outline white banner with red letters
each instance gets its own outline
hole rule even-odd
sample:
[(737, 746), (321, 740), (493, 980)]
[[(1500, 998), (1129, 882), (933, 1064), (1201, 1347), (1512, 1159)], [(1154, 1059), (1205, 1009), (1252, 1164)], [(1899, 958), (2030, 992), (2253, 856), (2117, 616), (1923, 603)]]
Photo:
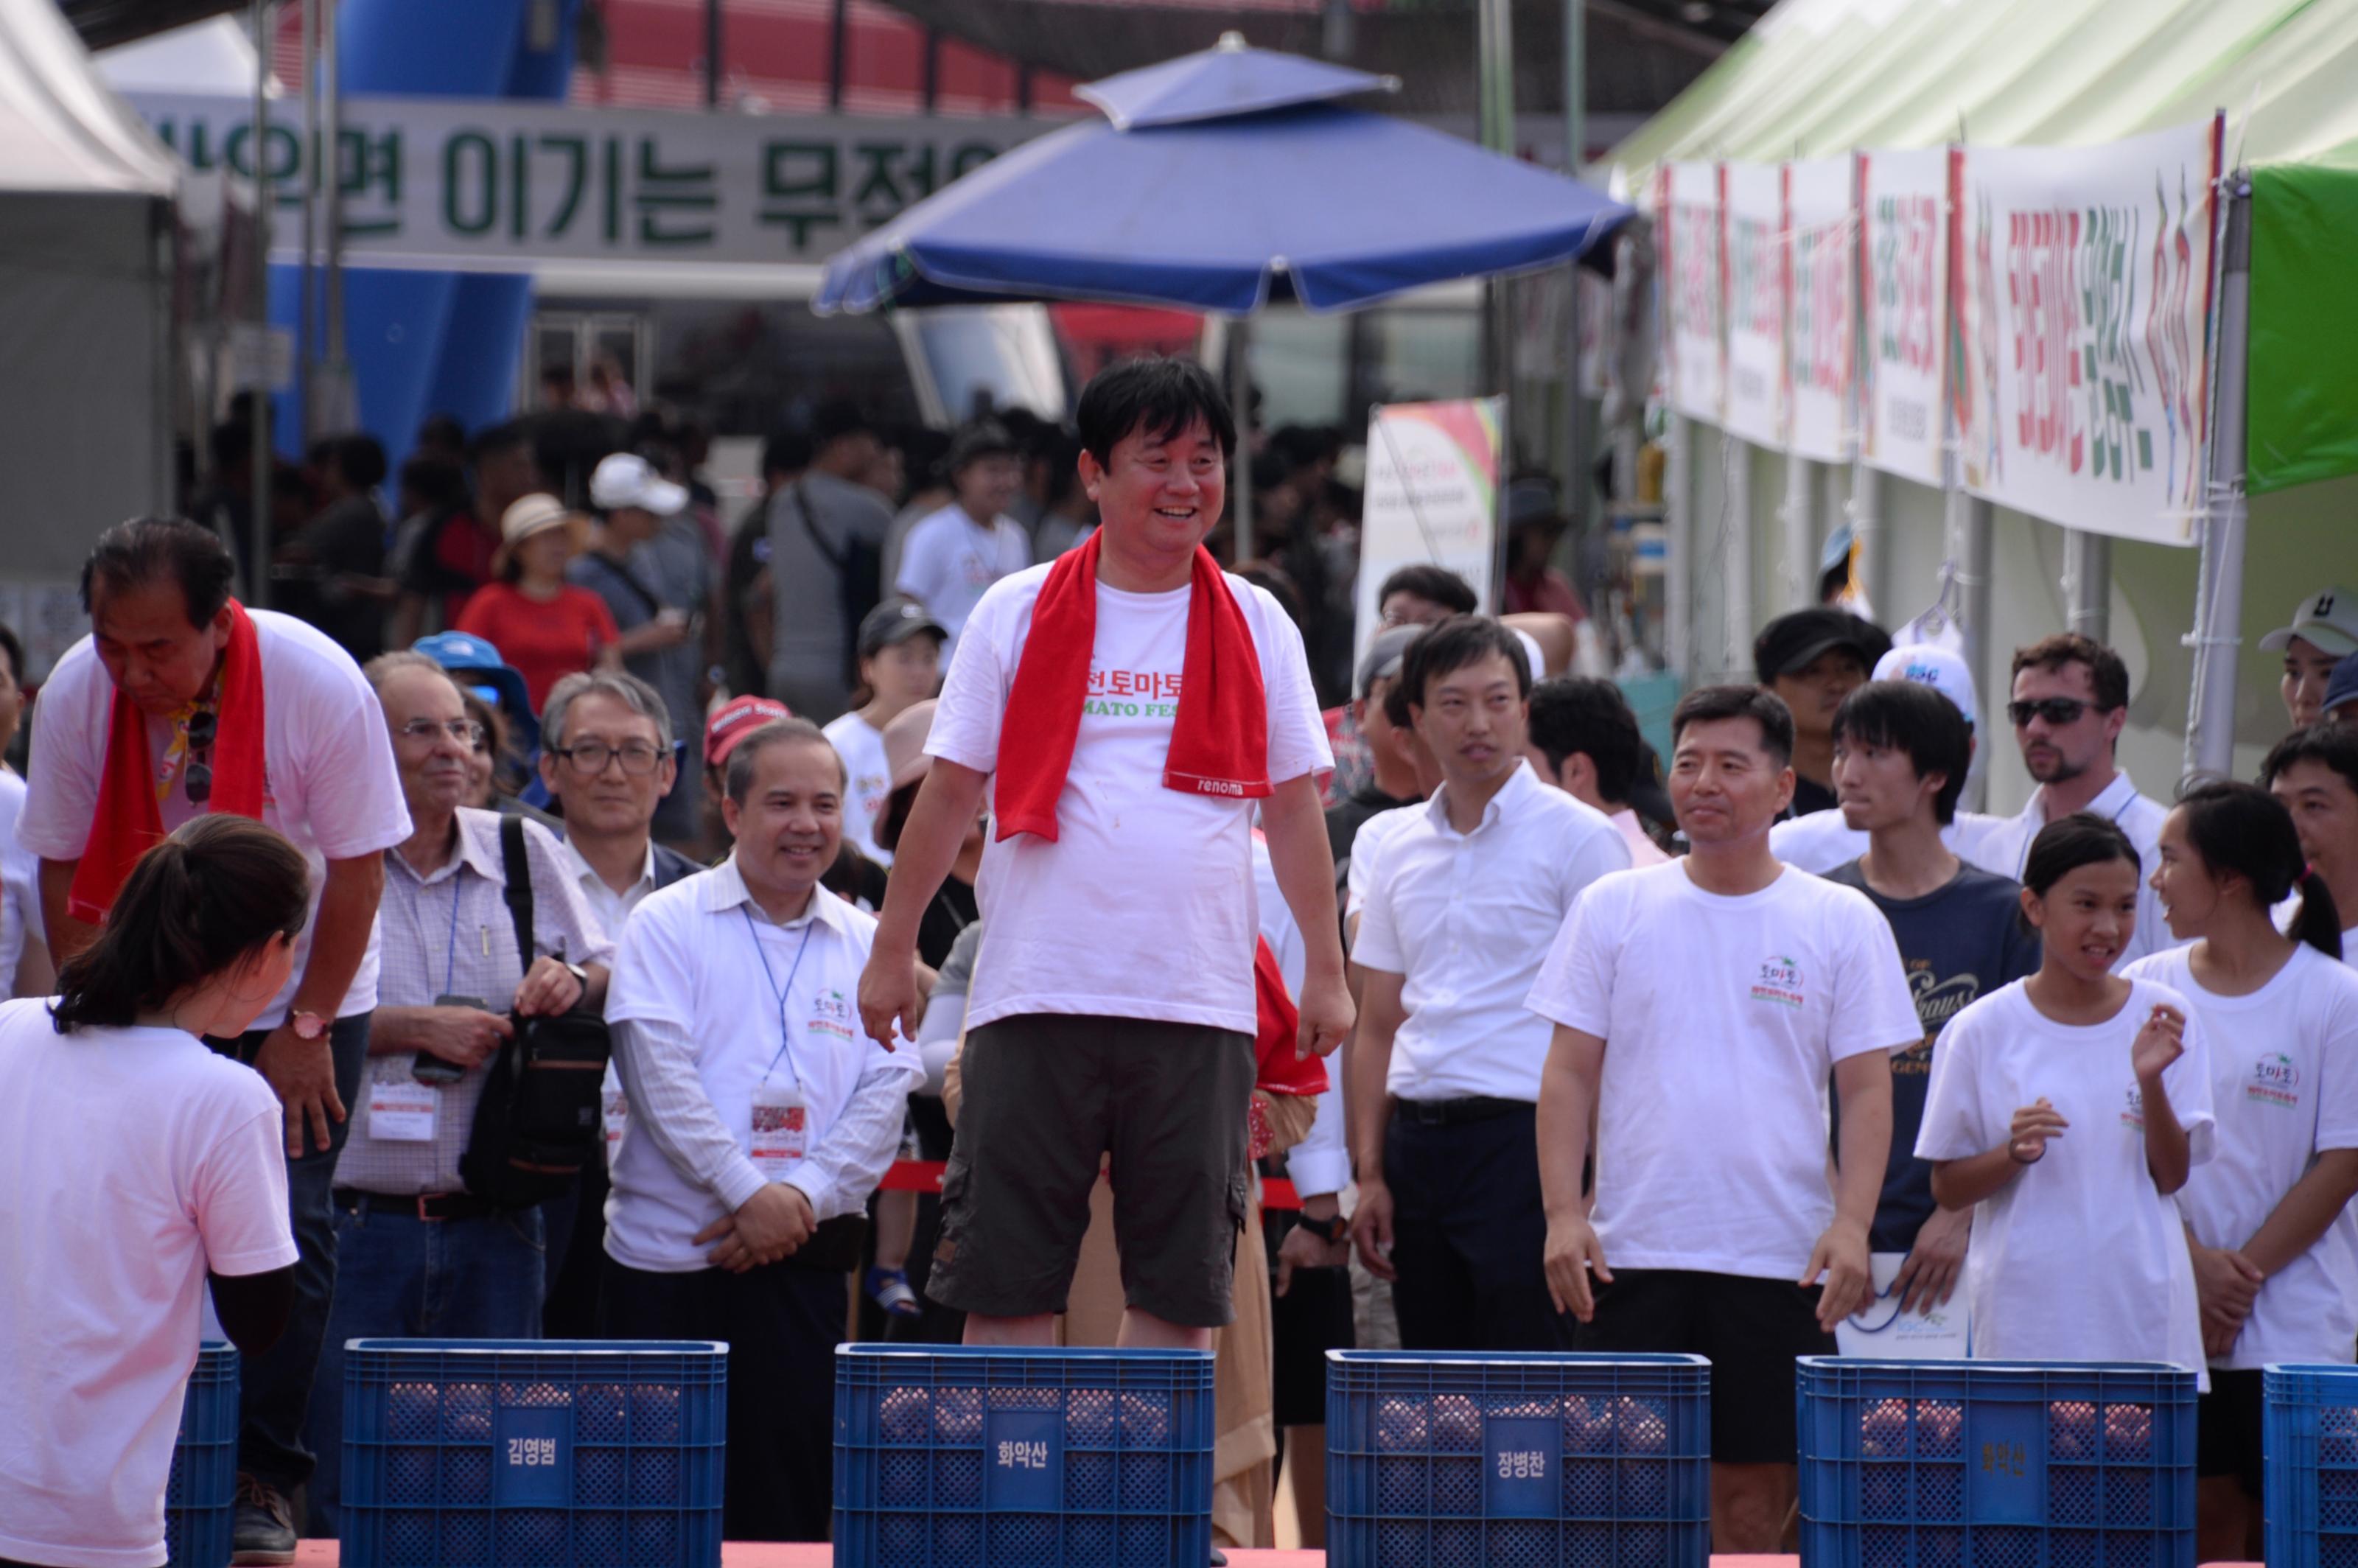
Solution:
[(2214, 200), (2224, 121), (2216, 117), (2184, 127), (2090, 148), (1955, 148), (1953, 157), (1956, 339), (1961, 357), (1953, 397), (1963, 482), (1975, 494), (2064, 525), (2166, 544), (2191, 544), (2205, 490), (2205, 344), (2213, 269)]
[(1718, 165), (1674, 162), (1662, 169), (1657, 204), (1666, 308), (1667, 371), (1672, 406), (1682, 414), (1715, 424), (1723, 417), (1725, 378), (1724, 315), (1725, 277)]
[(1858, 162), (1861, 457), (1870, 467), (1935, 487), (1945, 483), (1943, 384), (1946, 363), (1949, 148), (1861, 152)]
[(1780, 166), (1730, 162), (1723, 166), (1727, 341), (1725, 427), (1731, 433), (1763, 446), (1780, 447), (1785, 439), (1785, 270), (1783, 173)]
[(1790, 302), (1787, 351), (1788, 445), (1800, 457), (1825, 462), (1846, 462), (1852, 455), (1853, 418), (1851, 405), (1858, 271), (1854, 262), (1855, 159), (1844, 157), (1793, 162), (1785, 166), (1785, 202)]

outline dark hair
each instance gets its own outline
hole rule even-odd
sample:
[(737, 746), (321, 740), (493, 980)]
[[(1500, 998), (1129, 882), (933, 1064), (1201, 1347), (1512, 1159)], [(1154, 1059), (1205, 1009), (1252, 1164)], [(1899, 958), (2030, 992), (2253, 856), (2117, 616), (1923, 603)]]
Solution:
[(2022, 886), (2042, 898), (2065, 876), (2081, 867), (2125, 860), (2142, 872), (2142, 862), (2134, 844), (2120, 826), (2103, 816), (2082, 811), (2048, 823), (2034, 838), (2023, 866)]
[(1141, 431), (1150, 439), (1163, 439), (1184, 431), (1200, 417), (1226, 454), (1235, 453), (1238, 426), (1217, 381), (1199, 364), (1184, 359), (1132, 359), (1109, 366), (1091, 378), (1078, 399), (1076, 418), (1082, 443), (1101, 465), (1109, 463), (1114, 447), (1124, 438)]
[(1779, 769), (1790, 765), (1795, 732), (1791, 714), (1785, 703), (1773, 693), (1757, 686), (1730, 684), (1697, 687), (1681, 699), (1674, 708), (1671, 724), (1674, 750), (1685, 728), (1693, 724), (1733, 719), (1752, 719), (1760, 729), (1762, 746)]
[(413, 451), (444, 454), (454, 458), (463, 456), (468, 445), (464, 427), (455, 416), (446, 413), (428, 415), (422, 422), (413, 443)]
[(1004, 425), (994, 419), (973, 421), (957, 431), (949, 448), (946, 460), (946, 471), (953, 476), (970, 463), (988, 457), (1021, 458), (1021, 449)]
[(2180, 798), (2176, 809), (2183, 814), (2187, 839), (2210, 871), (2241, 874), (2250, 884), (2256, 907), (2265, 915), (2298, 887), (2303, 898), (2289, 935), (2338, 960), (2342, 957), (2340, 915), (2329, 888), (2308, 867), (2289, 810), (2271, 794), (2257, 785), (2237, 782), (2212, 782), (2192, 788)]
[(1587, 755), (1595, 773), (1597, 795), (1610, 805), (1626, 804), (1642, 764), (1642, 741), (1635, 715), (1618, 687), (1610, 681), (1595, 677), (1561, 676), (1538, 682), (1530, 691), (1530, 742), (1546, 756), (1552, 769), (1560, 773), (1566, 760), (1574, 753)]
[(731, 749), (725, 762), (724, 784), (726, 795), (742, 807), (749, 794), (759, 752), (778, 744), (816, 742), (836, 757), (848, 787), (848, 770), (822, 730), (809, 720), (796, 717), (769, 719), (749, 732)]
[(2009, 680), (2029, 667), (2055, 673), (2074, 662), (2088, 665), (2095, 707), (2106, 713), (2125, 707), (2129, 699), (2129, 683), (2125, 665), (2118, 654), (2105, 645), (2077, 633), (2056, 633), (2015, 652), (2009, 673)]
[(93, 943), (62, 968), (51, 1012), (53, 1026), (60, 1034), (86, 1027), (123, 1027), (227, 968), (274, 935), (296, 936), (307, 923), (310, 871), (301, 852), (274, 828), (232, 813), (208, 813), (193, 819), (144, 854), (126, 879)]
[(1837, 745), (1846, 741), (1906, 752), (1919, 778), (1938, 772), (1946, 781), (1932, 800), (1936, 822), (1944, 827), (1952, 823), (1971, 762), (1971, 730), (1955, 703), (1928, 686), (1902, 679), (1871, 681), (1853, 690), (1840, 705), (1833, 724), (1833, 737)]
[(820, 404), (814, 413), (810, 424), (810, 437), (815, 453), (838, 439), (860, 434), (874, 435), (877, 431), (876, 423), (859, 404), (849, 398), (834, 398)]
[(201, 628), (218, 615), (230, 595), (236, 563), (220, 536), (210, 529), (181, 518), (141, 517), (118, 524), (102, 534), (84, 562), (81, 577), (81, 600), (85, 613), (92, 610), (94, 587), (102, 582), (112, 591), (124, 591), (167, 579), (179, 585), (190, 626)]
[(1519, 697), (1529, 697), (1531, 680), (1528, 659), (1516, 634), (1494, 618), (1459, 614), (1436, 624), (1413, 641), (1404, 653), (1400, 685), (1411, 705), (1423, 707), (1430, 682), (1497, 655), (1504, 655), (1516, 679)]
[(493, 454), (521, 448), (530, 448), (532, 444), (530, 432), (521, 421), (513, 420), (492, 425), (479, 430), (469, 443), (466, 454), (471, 464), (479, 464)]
[(888, 852), (896, 851), (899, 838), (905, 827), (924, 782), (920, 777), (892, 789), (875, 822), (872, 835), (877, 844)]
[(800, 431), (782, 428), (770, 435), (763, 444), (761, 459), (761, 469), (764, 475), (775, 473), (798, 473), (808, 468), (815, 452), (814, 443), (808, 435)]
[(345, 482), (360, 491), (368, 491), (383, 481), (388, 470), (387, 456), (382, 444), (373, 437), (364, 433), (351, 433), (326, 438), (330, 457)]
[(1294, 424), (1278, 427), (1269, 437), (1269, 449), (1287, 459), (1293, 469), (1308, 467), (1322, 461), (1332, 462), (1338, 458), (1344, 444), (1343, 431), (1333, 426), (1308, 427)]
[(412, 493), (425, 510), (449, 510), (464, 504), (468, 497), (464, 470), (455, 459), (438, 450), (420, 450), (405, 460), (399, 471), (398, 489)]
[(2297, 762), (2314, 762), (2340, 773), (2353, 792), (2358, 794), (2358, 725), (2330, 719), (2287, 735), (2269, 751), (2261, 765), (2260, 783), (2268, 786)]
[(21, 687), (26, 677), (25, 656), (21, 642), (13, 630), (4, 624), (0, 624), (0, 652), (5, 653), (10, 678)]
[(1378, 611), (1396, 593), (1406, 592), (1441, 605), (1455, 614), (1471, 614), (1478, 610), (1478, 601), (1470, 585), (1460, 576), (1438, 566), (1419, 563), (1399, 568), (1383, 579), (1377, 600)]

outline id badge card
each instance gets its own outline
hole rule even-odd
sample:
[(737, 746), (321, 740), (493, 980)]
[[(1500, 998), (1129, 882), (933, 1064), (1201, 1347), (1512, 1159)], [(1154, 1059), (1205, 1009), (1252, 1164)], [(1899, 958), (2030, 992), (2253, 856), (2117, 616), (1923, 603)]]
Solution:
[(1967, 1359), (1971, 1353), (1970, 1318), (1963, 1280), (1946, 1305), (1935, 1304), (1913, 1313), (1903, 1312), (1894, 1283), (1908, 1254), (1897, 1252), (1871, 1253), (1873, 1294), (1860, 1311), (1835, 1327), (1840, 1356), (1907, 1360)]
[(432, 1086), (404, 1077), (372, 1080), (369, 1086), (368, 1135), (375, 1140), (396, 1141), (432, 1141), (436, 1135), (439, 1092)]
[(755, 1087), (752, 1098), (751, 1159), (766, 1180), (777, 1181), (806, 1158), (808, 1141), (807, 1103), (798, 1088), (764, 1080)]

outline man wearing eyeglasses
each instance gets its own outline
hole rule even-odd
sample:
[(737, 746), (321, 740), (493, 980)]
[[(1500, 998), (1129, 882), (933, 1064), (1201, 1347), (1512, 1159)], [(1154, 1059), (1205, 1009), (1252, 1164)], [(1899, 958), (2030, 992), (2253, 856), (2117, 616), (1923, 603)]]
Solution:
[[(2115, 651), (2081, 634), (2066, 632), (2016, 650), (2011, 667), (2011, 699), (2006, 708), (2027, 769), (2037, 786), (2024, 810), (1975, 851), (1957, 850), (1967, 859), (2020, 880), (2031, 844), (2045, 825), (2079, 811), (2115, 823), (2129, 838), (2147, 873), (2158, 863), (2159, 832), (2169, 808), (2140, 793), (2115, 762), (2118, 737), (2125, 722), (2129, 687), (2126, 666)], [(2158, 895), (2147, 878), (2140, 877), (2135, 932), (2112, 967), (2116, 973), (2141, 957), (2174, 946)]]
[(406, 838), (412, 827), (376, 702), (352, 658), (321, 633), (290, 617), (243, 608), (230, 596), (234, 560), (218, 535), (187, 521), (144, 517), (107, 530), (84, 564), (81, 592), (94, 632), (59, 659), (36, 708), (30, 775), (18, 842), (39, 858), (45, 928), (60, 965), (86, 946), (137, 855), (164, 834), (208, 810), (255, 817), (289, 837), (311, 863), (314, 905), (295, 957), (295, 979), (247, 1035), (215, 1046), (256, 1067), (285, 1108), (291, 1224), (299, 1249), (297, 1309), (278, 1344), (243, 1365), (235, 1549), (238, 1562), (291, 1563), (296, 1542), (287, 1499), (312, 1474), (301, 1431), (337, 1274), (329, 1186), (366, 1054), (379, 973), (374, 923), (385, 872), (381, 852)]
[(415, 831), (384, 855), (385, 888), (379, 922), (383, 960), (365, 1087), (336, 1174), (333, 1197), (341, 1275), (306, 1431), (320, 1463), (309, 1487), (314, 1528), (329, 1534), (337, 1529), (345, 1343), (359, 1337), (538, 1338), (546, 1238), (539, 1209), (500, 1209), (468, 1192), (460, 1170), (491, 1058), (514, 1032), (511, 1016), (557, 1016), (577, 1006), (601, 1007), (614, 948), (575, 881), (563, 845), (537, 824), (523, 823), (532, 887), (534, 954), (520, 956), (508, 906), (499, 813), (461, 806), (478, 730), (451, 676), (428, 656), (410, 652), (383, 654), (365, 668), (382, 708)]

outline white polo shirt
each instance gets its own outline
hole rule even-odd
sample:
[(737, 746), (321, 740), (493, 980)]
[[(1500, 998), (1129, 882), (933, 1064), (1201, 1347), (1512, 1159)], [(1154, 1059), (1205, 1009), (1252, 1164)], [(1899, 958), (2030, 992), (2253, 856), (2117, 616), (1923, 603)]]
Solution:
[(1606, 816), (1543, 783), (1520, 762), (1472, 832), (1461, 834), (1449, 823), (1447, 784), (1421, 807), (1405, 809), (1406, 824), (1386, 840), (1378, 858), (1353, 957), (1364, 968), (1403, 975), (1406, 1018), (1394, 1037), (1386, 1087), (1395, 1098), (1426, 1101), (1484, 1096), (1536, 1103), (1552, 1026), (1525, 1005), (1542, 962), (1577, 899), (1598, 878), (1630, 866), (1629, 848)]
[[(2169, 807), (2140, 794), (2125, 773), (2117, 773), (2111, 784), (2083, 808), (2085, 813), (2114, 822), (2125, 833), (2139, 855), (2140, 866), (2136, 929), (2112, 968), (2117, 974), (2139, 958), (2182, 945), (2169, 932), (2161, 902), (2149, 880), (2158, 862), (2158, 837)], [(2013, 819), (1996, 819), (1985, 837), (1972, 841), (1971, 851), (1963, 847), (1954, 851), (1981, 868), (2021, 882), (2032, 843), (2047, 823), (2043, 787), (2034, 791), (2025, 809)]]
[[(291, 616), (253, 610), (265, 690), (265, 796), (262, 821), (289, 838), (311, 866), (311, 915), (297, 940), (293, 972), (283, 993), (255, 1020), (255, 1028), (273, 1028), (283, 1020), (306, 971), (327, 861), (372, 856), (406, 840), (412, 828), (382, 709), (356, 663), (325, 634)], [(114, 687), (88, 637), (60, 657), (34, 708), (30, 789), (16, 831), (22, 847), (40, 859), (78, 860), (87, 848), (104, 771)], [(363, 957), (336, 1012), (341, 1018), (375, 1007), (380, 941), (372, 928)], [(159, 801), (162, 824), (168, 833), (200, 813), (177, 778)], [(149, 755), (160, 770), (168, 755), (170, 724), (148, 719)]]
[(768, 1180), (753, 1161), (752, 1116), (757, 1089), (798, 1087), (808, 1113), (807, 1154), (775, 1178), (804, 1192), (817, 1221), (860, 1211), (899, 1146), (907, 1095), (924, 1081), (918, 1051), (907, 1044), (889, 1054), (866, 1037), (857, 1014), (857, 986), (873, 941), (874, 919), (817, 887), (803, 917), (773, 925), (748, 892), (734, 859), (649, 895), (632, 915), (613, 968), (606, 1011), (631, 1113), (613, 1162), (605, 1247), (626, 1268), (679, 1273), (710, 1266), (693, 1237), (714, 1220), (734, 1211)]

